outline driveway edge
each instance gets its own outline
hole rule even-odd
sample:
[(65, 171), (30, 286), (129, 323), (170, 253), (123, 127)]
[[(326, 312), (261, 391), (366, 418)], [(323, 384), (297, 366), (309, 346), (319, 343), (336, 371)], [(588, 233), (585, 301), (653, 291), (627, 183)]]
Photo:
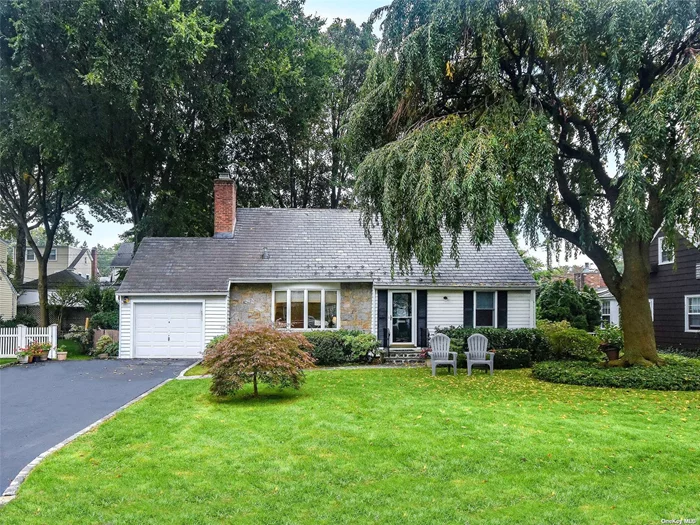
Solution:
[(44, 460), (48, 456), (64, 447), (77, 438), (96, 428), (125, 409), (141, 400), (167, 383), (176, 379), (173, 377), (165, 380), (123, 405), (57, 444), (39, 455), (35, 458), (20, 471), (0, 497), (0, 507), (15, 498), (20, 486), (34, 468)]

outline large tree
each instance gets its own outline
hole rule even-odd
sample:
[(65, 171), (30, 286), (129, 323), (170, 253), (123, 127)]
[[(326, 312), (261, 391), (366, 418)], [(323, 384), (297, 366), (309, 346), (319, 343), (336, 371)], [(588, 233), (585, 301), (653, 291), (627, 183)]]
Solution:
[[(364, 157), (358, 169), (356, 191), (366, 222), (380, 215), (385, 239), (403, 268), (414, 254), (422, 265), (433, 269), (442, 256), (441, 237), (444, 230), (454, 239), (467, 226), (476, 245), (489, 242), (498, 221), (521, 230), (533, 244), (542, 232), (582, 251), (594, 261), (621, 308), (625, 345), (624, 359), (612, 365), (659, 363), (647, 293), (650, 269), (648, 244), (655, 231), (662, 227), (671, 243), (677, 230), (688, 229), (700, 234), (700, 8), (699, 0), (618, 0), (614, 1), (562, 0), (497, 0), (478, 2), (459, 0), (397, 0), (381, 11), (385, 16), (380, 52), (369, 71), (361, 102), (353, 109), (352, 134), (355, 151)], [(616, 268), (615, 255), (621, 250), (625, 268)]]

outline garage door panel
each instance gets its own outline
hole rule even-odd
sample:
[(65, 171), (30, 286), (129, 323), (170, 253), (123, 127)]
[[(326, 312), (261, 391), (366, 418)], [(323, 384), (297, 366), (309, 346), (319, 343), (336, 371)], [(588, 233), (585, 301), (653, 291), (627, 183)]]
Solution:
[(134, 357), (168, 358), (191, 357), (200, 357), (202, 353), (203, 324), (201, 303), (167, 303), (135, 303), (134, 308)]

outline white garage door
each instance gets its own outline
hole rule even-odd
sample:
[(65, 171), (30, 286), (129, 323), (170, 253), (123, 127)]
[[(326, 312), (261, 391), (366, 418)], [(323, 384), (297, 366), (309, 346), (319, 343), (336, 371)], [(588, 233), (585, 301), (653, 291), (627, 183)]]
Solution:
[(203, 345), (202, 339), (203, 335), (202, 307), (201, 303), (135, 303), (134, 308), (134, 357), (141, 358), (170, 358), (201, 357)]

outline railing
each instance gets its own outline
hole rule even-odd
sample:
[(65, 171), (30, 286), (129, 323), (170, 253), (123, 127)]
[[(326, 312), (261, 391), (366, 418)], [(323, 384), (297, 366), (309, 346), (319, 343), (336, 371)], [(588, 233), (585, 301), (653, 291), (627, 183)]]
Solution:
[(48, 358), (56, 359), (56, 348), (58, 336), (58, 328), (56, 324), (43, 328), (36, 328), (20, 325), (15, 328), (0, 328), (0, 358), (11, 358), (16, 357), (16, 353), (20, 348), (24, 348), (33, 342), (50, 342), (52, 347)]

